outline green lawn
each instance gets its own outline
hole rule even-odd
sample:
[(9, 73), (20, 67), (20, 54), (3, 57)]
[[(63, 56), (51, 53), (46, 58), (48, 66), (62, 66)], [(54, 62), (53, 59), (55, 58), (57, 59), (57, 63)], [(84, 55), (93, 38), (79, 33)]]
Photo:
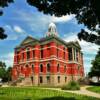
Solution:
[(0, 100), (100, 100), (100, 99), (94, 98), (95, 97), (90, 97), (79, 95), (68, 93), (62, 92), (55, 90), (51, 90), (45, 89), (34, 87), (9, 87), (7, 88), (0, 88)]
[(100, 86), (95, 86), (87, 88), (87, 90), (92, 91), (98, 93), (100, 93)]

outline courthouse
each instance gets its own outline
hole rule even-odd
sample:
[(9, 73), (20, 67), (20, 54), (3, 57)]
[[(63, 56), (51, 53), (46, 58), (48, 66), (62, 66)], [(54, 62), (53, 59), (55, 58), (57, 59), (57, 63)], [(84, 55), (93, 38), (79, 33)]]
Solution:
[(29, 36), (24, 39), (18, 46), (16, 46), (14, 54), (14, 62), (12, 70), (12, 80), (14, 81), (21, 80), (21, 83), (25, 85), (33, 85), (38, 86), (42, 85), (51, 86), (60, 86), (68, 83), (69, 81), (74, 80), (76, 81), (83, 78), (84, 76), (83, 56), (80, 45), (79, 45), (78, 41), (73, 41), (67, 42), (60, 38), (57, 32), (57, 29), (55, 24), (54, 23), (50, 23), (48, 29), (48, 33), (47, 31), (46, 36), (40, 39), (36, 39), (33, 37)]

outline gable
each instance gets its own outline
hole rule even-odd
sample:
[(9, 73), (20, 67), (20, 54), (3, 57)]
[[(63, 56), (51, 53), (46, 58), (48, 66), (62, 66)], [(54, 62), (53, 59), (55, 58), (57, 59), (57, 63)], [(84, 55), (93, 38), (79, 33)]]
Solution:
[(75, 45), (76, 45), (81, 48), (81, 47), (78, 41), (75, 41)]
[(27, 37), (22, 41), (20, 45), (28, 44), (29, 43), (33, 41), (35, 41), (37, 40), (32, 37), (29, 36)]

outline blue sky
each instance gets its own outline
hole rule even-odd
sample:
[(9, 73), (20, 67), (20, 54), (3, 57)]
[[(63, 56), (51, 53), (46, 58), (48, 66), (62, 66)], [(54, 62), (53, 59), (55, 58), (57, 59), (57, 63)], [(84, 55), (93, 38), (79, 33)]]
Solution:
[(91, 64), (91, 60), (93, 60), (95, 56), (98, 49), (98, 46), (94, 44), (88, 43), (84, 41), (79, 41), (77, 38), (77, 33), (81, 30), (79, 29), (84, 28), (88, 31), (84, 25), (79, 25), (73, 15), (68, 16), (70, 15), (63, 16), (59, 18), (55, 17), (56, 16), (44, 15), (43, 13), (36, 11), (38, 10), (34, 7), (29, 6), (25, 1), (27, 0), (16, 0), (14, 3), (9, 5), (9, 7), (3, 9), (4, 13), (2, 17), (0, 17), (0, 26), (3, 26), (5, 29), (8, 36), (8, 38), (4, 40), (0, 40), (0, 60), (6, 62), (7, 66), (13, 66), (13, 62), (14, 48), (18, 45), (19, 45), (22, 40), (27, 36), (30, 35), (36, 38), (39, 38), (44, 37), (48, 29), (48, 24), (49, 26), (50, 22), (54, 22), (56, 24), (58, 33), (60, 37), (66, 41), (71, 41), (78, 40), (82, 48), (82, 50), (84, 54), (84, 61), (85, 73), (86, 73), (90, 70)]

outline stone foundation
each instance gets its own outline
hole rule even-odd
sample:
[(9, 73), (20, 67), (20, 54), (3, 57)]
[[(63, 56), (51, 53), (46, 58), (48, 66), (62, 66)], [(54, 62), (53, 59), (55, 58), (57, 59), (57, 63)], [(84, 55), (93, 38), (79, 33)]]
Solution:
[[(71, 80), (77, 81), (77, 80), (81, 78), (78, 76), (69, 76), (63, 75), (59, 74), (61, 75), (58, 74), (54, 75), (56, 74), (49, 75), (45, 75), (41, 74), (42, 75), (34, 75), (33, 77), (33, 81), (31, 77), (26, 78), (23, 80), (21, 81), (23, 82), (16, 84), (19, 85), (32, 86), (30, 85), (39, 86), (56, 86), (54, 87), (58, 86), (62, 86), (69, 83)], [(44, 82), (40, 83), (40, 79), (38, 78), (42, 77), (43, 81)], [(50, 79), (49, 83), (47, 80), (47, 76), (51, 77), (50, 78)], [(59, 82), (58, 80), (58, 75), (60, 78)], [(65, 78), (66, 76), (66, 80)]]

